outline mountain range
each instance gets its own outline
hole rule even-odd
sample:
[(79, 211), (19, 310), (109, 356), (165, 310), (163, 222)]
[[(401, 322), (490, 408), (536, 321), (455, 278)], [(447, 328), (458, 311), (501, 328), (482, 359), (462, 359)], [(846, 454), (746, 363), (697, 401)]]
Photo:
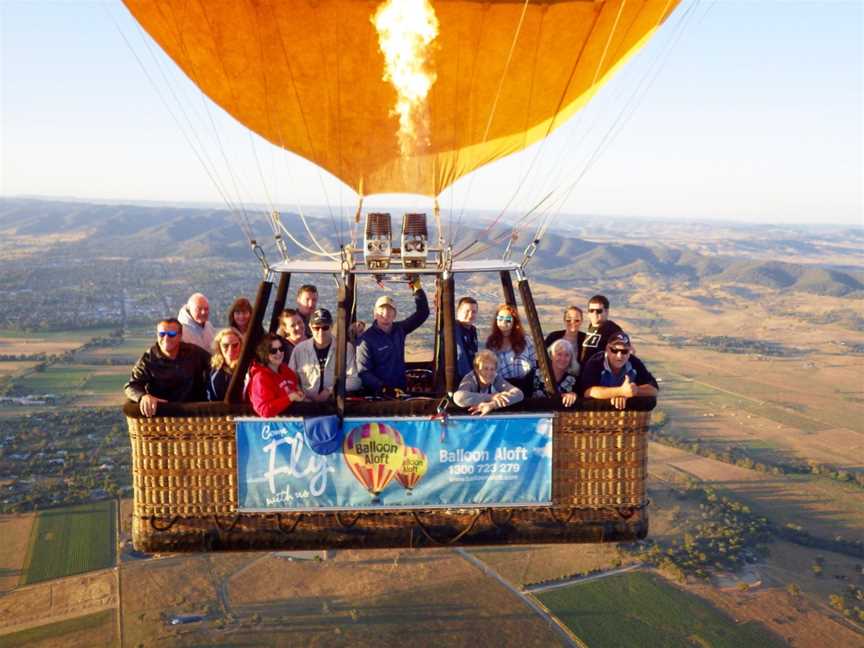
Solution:
[[(864, 271), (860, 267), (834, 266), (823, 263), (803, 263), (766, 259), (778, 247), (812, 253), (816, 248), (799, 226), (766, 239), (760, 237), (746, 238), (746, 226), (723, 225), (736, 230), (731, 244), (734, 254), (708, 254), (691, 245), (663, 240), (604, 240), (616, 227), (605, 218), (600, 240), (591, 240), (573, 233), (573, 228), (549, 229), (529, 267), (531, 274), (551, 283), (565, 284), (577, 277), (584, 280), (618, 279), (639, 274), (671, 281), (736, 283), (842, 297), (864, 296)], [(57, 258), (125, 257), (148, 258), (176, 257), (219, 258), (234, 261), (254, 261), (243, 231), (246, 219), (223, 210), (131, 205), (115, 205), (8, 198), (0, 201), (0, 260), (23, 249)], [(325, 248), (334, 249), (347, 237), (348, 225), (321, 215), (306, 218), (310, 229)], [(253, 237), (262, 245), (270, 259), (277, 258), (270, 226), (258, 212), (248, 218)], [(309, 237), (296, 214), (282, 214), (282, 221), (293, 236), (309, 245)], [(838, 228), (833, 234), (840, 243), (864, 239), (864, 232), (857, 228)], [(487, 240), (487, 232), (478, 228), (459, 226), (460, 241)], [(818, 236), (820, 243), (832, 237), (822, 227)], [(514, 257), (518, 258), (524, 243), (514, 246)], [(498, 257), (501, 249), (487, 250), (487, 256)]]

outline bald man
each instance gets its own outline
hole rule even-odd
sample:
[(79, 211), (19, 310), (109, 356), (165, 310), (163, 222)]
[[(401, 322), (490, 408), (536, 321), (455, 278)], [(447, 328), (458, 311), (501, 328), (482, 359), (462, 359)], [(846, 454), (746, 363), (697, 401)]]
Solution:
[(180, 310), (177, 318), (183, 326), (183, 341), (197, 346), (210, 353), (215, 331), (209, 320), (210, 305), (207, 299), (202, 293), (195, 293), (190, 297), (185, 305)]

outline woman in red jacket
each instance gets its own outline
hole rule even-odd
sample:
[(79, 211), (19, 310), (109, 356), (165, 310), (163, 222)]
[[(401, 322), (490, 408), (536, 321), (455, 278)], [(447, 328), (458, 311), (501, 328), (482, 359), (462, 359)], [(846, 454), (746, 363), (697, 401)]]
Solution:
[(286, 410), (292, 402), (304, 400), (303, 392), (299, 390), (297, 375), (283, 362), (284, 354), (284, 342), (278, 337), (272, 334), (266, 334), (256, 349), (256, 360), (249, 371), (249, 379), (246, 390), (246, 399), (251, 405), (256, 414), (262, 417), (274, 417)]

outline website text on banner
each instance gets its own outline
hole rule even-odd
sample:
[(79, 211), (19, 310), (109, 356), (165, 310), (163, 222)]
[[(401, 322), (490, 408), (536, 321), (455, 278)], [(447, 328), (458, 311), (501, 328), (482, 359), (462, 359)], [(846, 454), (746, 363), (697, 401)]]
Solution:
[(551, 503), (552, 418), (551, 414), (474, 417), (450, 417), (444, 424), (439, 420), (345, 418), (338, 448), (329, 455), (316, 454), (304, 440), (304, 423), (301, 418), (236, 420), (238, 461), (239, 509), (243, 511), (271, 511), (379, 508), (542, 505)]

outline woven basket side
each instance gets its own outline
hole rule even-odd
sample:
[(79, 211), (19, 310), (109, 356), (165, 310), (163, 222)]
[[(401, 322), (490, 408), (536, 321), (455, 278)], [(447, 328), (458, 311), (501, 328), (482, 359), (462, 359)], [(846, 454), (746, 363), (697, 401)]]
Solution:
[(132, 465), (135, 514), (143, 518), (154, 516), (161, 517), (232, 514), (237, 510), (236, 477), (236, 445), (233, 419), (229, 417), (212, 417), (208, 418), (162, 418), (140, 419), (127, 418), (132, 448)]
[(556, 506), (570, 506), (584, 508), (623, 507), (641, 507), (646, 501), (645, 480), (647, 476), (647, 433), (651, 412), (613, 411), (556, 412), (554, 436), (553, 477), (553, 499)]

